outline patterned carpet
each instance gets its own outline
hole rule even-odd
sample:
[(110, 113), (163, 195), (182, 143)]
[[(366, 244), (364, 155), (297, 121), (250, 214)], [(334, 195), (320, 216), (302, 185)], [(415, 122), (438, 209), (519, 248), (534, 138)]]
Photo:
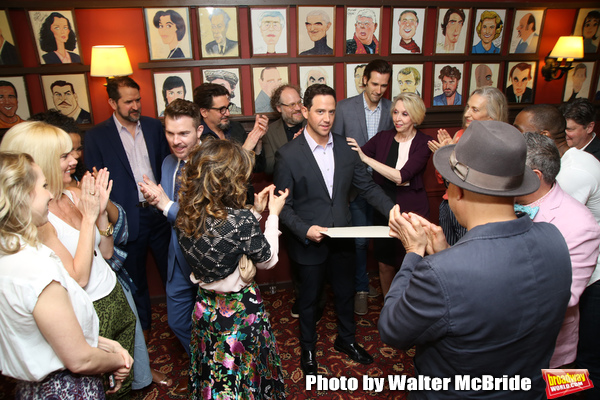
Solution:
[[(319, 338), (317, 345), (317, 359), (320, 365), (319, 372), (327, 378), (337, 377), (356, 378), (358, 389), (353, 391), (333, 390), (306, 390), (306, 382), (300, 367), (299, 326), (298, 320), (290, 317), (290, 309), (293, 303), (292, 290), (281, 288), (271, 295), (265, 286), (262, 293), (278, 344), (283, 364), (288, 399), (406, 399), (406, 392), (390, 391), (387, 384), (388, 376), (406, 374), (410, 376), (414, 374), (412, 358), (414, 349), (405, 352), (388, 347), (381, 342), (377, 329), (377, 322), (383, 298), (369, 298), (369, 313), (363, 316), (356, 316), (357, 330), (356, 338), (375, 359), (372, 365), (362, 365), (352, 361), (344, 353), (339, 353), (332, 348), (337, 334), (337, 322), (330, 294), (324, 314), (317, 327)], [(185, 375), (188, 361), (187, 357), (178, 341), (167, 325), (166, 303), (153, 304), (152, 334), (148, 346), (153, 366), (171, 377), (174, 381), (188, 379)], [(155, 383), (144, 389), (133, 392), (132, 399), (139, 400), (170, 399), (181, 399), (186, 397), (173, 392), (172, 388), (159, 388)], [(365, 375), (372, 378), (384, 378), (385, 384), (384, 390), (378, 393), (373, 390), (363, 390), (363, 379)], [(3, 378), (0, 384), (0, 399), (12, 398), (12, 383)], [(375, 278), (371, 278), (372, 285), (378, 288), (379, 281)]]

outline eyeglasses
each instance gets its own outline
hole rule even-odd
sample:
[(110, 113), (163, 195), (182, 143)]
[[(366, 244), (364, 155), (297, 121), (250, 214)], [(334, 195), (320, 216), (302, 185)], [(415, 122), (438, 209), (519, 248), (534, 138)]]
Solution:
[(369, 22), (364, 23), (358, 22), (357, 21), (356, 26), (357, 26), (363, 29), (367, 28), (371, 28), (373, 25), (373, 23)]
[(261, 23), (260, 28), (264, 30), (273, 29), (280, 29), (281, 27), (281, 23), (277, 21), (264, 21), (262, 22)]
[(210, 110), (215, 110), (219, 112), (220, 114), (224, 115), (229, 111), (231, 112), (232, 108), (233, 110), (234, 104), (232, 103), (230, 103), (226, 106), (225, 106), (218, 108), (211, 107)]
[(302, 107), (302, 101), (298, 101), (298, 102), (288, 104), (280, 103), (280, 105), (287, 107), (293, 108), (297, 108), (295, 107), (298, 106)]

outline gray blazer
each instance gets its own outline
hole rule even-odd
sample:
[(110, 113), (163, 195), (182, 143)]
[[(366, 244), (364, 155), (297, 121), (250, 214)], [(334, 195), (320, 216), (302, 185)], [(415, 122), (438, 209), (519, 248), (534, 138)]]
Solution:
[[(334, 122), (332, 127), (332, 131), (348, 137), (355, 138), (359, 146), (363, 146), (368, 140), (366, 120), (364, 106), (363, 93), (353, 97), (345, 99), (339, 102), (336, 107), (336, 112)], [(391, 116), (391, 101), (382, 97), (380, 102), (381, 106), (381, 116), (377, 132), (394, 129), (394, 125)]]
[(277, 150), (288, 142), (284, 127), (284, 123), (281, 118), (271, 123), (267, 131), (262, 139), (263, 145), (263, 151), (265, 156), (266, 162), (265, 172), (268, 174), (272, 174), (274, 169), (275, 159), (275, 154)]

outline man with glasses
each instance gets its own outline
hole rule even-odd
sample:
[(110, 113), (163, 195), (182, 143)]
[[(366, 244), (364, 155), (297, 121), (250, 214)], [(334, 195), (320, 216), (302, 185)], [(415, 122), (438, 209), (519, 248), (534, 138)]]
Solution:
[(377, 28), (377, 18), (374, 12), (368, 9), (362, 9), (358, 11), (356, 17), (354, 38), (346, 41), (346, 54), (379, 54), (379, 43), (374, 34)]
[(256, 156), (255, 172), (261, 172), (264, 168), (264, 157), (262, 154), (262, 143), (261, 139), (266, 132), (268, 125), (268, 117), (257, 114), (254, 126), (251, 132), (247, 133), (239, 122), (230, 120), (230, 110), (232, 106), (229, 91), (223, 86), (212, 83), (204, 83), (195, 88), (194, 93), (194, 102), (199, 106), (201, 115), (203, 119), (203, 133), (201, 139), (203, 141), (209, 138), (229, 140), (235, 141), (241, 144), (246, 150), (255, 152)]

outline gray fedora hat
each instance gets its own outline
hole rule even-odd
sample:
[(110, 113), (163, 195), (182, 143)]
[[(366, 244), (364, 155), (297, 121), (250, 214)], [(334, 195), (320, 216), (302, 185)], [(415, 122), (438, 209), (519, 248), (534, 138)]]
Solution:
[(465, 131), (458, 144), (445, 146), (435, 152), (433, 160), (435, 167), (444, 179), (457, 186), (472, 192), (487, 195), (503, 197), (522, 196), (536, 191), (540, 185), (539, 179), (531, 169), (526, 166), (527, 147), (523, 135), (514, 127), (506, 123), (497, 121), (473, 121)]

